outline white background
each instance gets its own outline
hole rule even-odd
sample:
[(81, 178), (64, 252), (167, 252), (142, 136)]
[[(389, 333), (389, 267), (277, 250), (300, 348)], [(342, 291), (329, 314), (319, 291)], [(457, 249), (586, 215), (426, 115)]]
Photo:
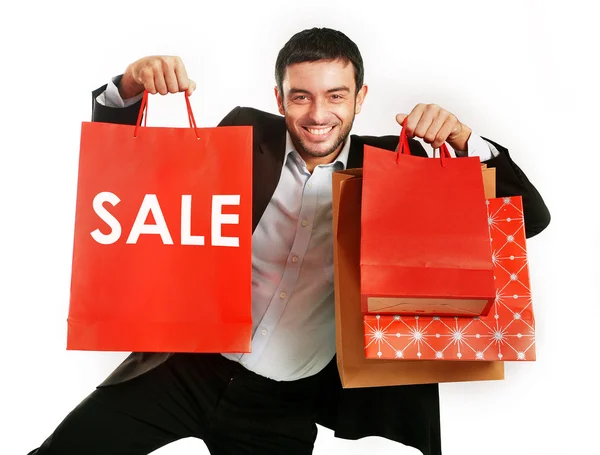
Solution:
[[(441, 385), (442, 434), (444, 455), (532, 455), (596, 453), (600, 402), (597, 381), (598, 350), (595, 335), (599, 321), (598, 262), (600, 225), (596, 211), (599, 168), (598, 9), (593, 2), (508, 1), (500, 2), (454, 1), (338, 1), (171, 2), (106, 0), (99, 2), (13, 2), (0, 10), (0, 139), (0, 347), (0, 454), (24, 454), (41, 443), (70, 409), (118, 364), (125, 354), (69, 352), (65, 349), (80, 123), (90, 119), (91, 91), (125, 69), (127, 64), (147, 54), (180, 55), (199, 88), (191, 99), (200, 126), (213, 126), (232, 108), (240, 104), (275, 112), (273, 67), (278, 50), (293, 33), (311, 26), (329, 26), (346, 32), (363, 52), (370, 91), (353, 132), (373, 135), (399, 133), (394, 114), (409, 111), (417, 102), (436, 103), (451, 111), (477, 132), (503, 144), (541, 192), (554, 218), (548, 230), (528, 242), (537, 328), (537, 362), (507, 364), (505, 381)], [(330, 431), (320, 428), (315, 454), (414, 454), (418, 451), (376, 437), (356, 442), (334, 439)], [(185, 126), (184, 98), (174, 96), (151, 99), (150, 124)], [(208, 453), (200, 440), (183, 440), (156, 451), (161, 455)]]

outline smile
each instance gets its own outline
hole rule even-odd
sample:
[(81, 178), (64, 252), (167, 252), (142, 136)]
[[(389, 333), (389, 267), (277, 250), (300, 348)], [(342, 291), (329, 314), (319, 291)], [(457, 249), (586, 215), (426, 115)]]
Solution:
[(328, 134), (334, 127), (332, 126), (328, 126), (330, 127), (316, 128), (304, 127), (308, 132), (314, 135), (321, 136)]

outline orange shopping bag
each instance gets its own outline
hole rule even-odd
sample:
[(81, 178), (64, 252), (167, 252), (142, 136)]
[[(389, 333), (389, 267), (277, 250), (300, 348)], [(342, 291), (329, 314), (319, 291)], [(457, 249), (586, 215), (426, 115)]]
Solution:
[(166, 352), (250, 352), (251, 336), (252, 128), (244, 126), (197, 128), (187, 94), (185, 98), (191, 128), (146, 127), (141, 125), (142, 114), (147, 111), (148, 92), (145, 92), (137, 123), (133, 126), (94, 122), (82, 122), (67, 340), (67, 350)]

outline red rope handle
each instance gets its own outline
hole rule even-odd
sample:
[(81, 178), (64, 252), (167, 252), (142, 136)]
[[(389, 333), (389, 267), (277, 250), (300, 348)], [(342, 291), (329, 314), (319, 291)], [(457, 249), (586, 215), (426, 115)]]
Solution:
[[(138, 117), (134, 131), (134, 137), (137, 137), (138, 128), (141, 126), (142, 115), (144, 120), (144, 127), (146, 127), (147, 118), (148, 114), (148, 98), (149, 94), (147, 90), (144, 90), (142, 101), (138, 115)], [(190, 127), (194, 129), (196, 134), (197, 139), (200, 139), (196, 122), (193, 113), (191, 105), (187, 91), (185, 93), (185, 98), (189, 121)]]
[[(398, 163), (401, 154), (411, 155), (408, 139), (406, 132), (406, 124), (407, 118), (405, 118), (402, 125), (401, 133), (400, 133), (398, 149), (396, 159), (396, 163)], [(440, 153), (440, 161), (443, 168), (446, 165), (445, 160), (451, 158), (450, 152), (448, 150), (446, 143), (444, 143), (439, 147)]]
[(398, 151), (397, 152), (396, 163), (399, 163), (399, 158), (401, 154), (411, 155), (410, 149), (406, 132), (406, 117), (403, 123), (399, 139)]

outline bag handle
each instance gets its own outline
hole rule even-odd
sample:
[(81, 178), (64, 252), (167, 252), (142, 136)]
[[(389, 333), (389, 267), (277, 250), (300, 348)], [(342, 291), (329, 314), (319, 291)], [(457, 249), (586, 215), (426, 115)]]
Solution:
[[(401, 133), (400, 133), (398, 149), (396, 159), (396, 163), (398, 163), (401, 154), (411, 155), (408, 139), (406, 133), (406, 123), (407, 119), (405, 118), (402, 125)], [(442, 166), (445, 167), (445, 159), (451, 158), (451, 157), (445, 142), (439, 147), (440, 153), (440, 161)]]
[[(146, 127), (146, 122), (148, 114), (148, 100), (149, 92), (146, 90), (144, 90), (142, 101), (138, 115), (136, 125), (134, 131), (134, 137), (138, 137), (137, 136), (138, 127), (141, 125), (142, 115), (144, 120), (144, 127)], [(196, 134), (197, 139), (200, 139), (198, 132), (197, 125), (193, 113), (191, 105), (187, 91), (185, 93), (185, 99), (187, 108), (188, 116), (190, 127), (194, 129)]]

